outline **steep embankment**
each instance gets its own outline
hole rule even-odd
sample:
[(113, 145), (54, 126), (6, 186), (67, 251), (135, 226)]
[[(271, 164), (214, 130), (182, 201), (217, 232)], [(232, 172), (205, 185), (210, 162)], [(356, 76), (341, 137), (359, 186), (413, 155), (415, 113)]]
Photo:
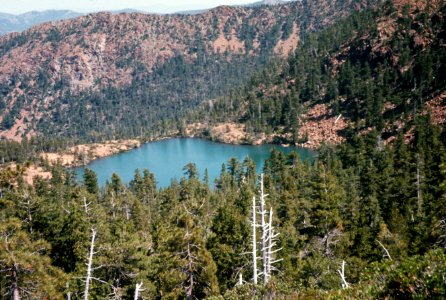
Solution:
[(176, 119), (185, 108), (190, 108), (204, 100), (225, 94), (230, 89), (243, 83), (245, 79), (276, 56), (284, 56), (295, 49), (302, 32), (318, 30), (355, 10), (359, 10), (378, 1), (337, 1), (313, 0), (292, 2), (280, 5), (252, 7), (221, 7), (196, 15), (160, 15), (99, 13), (80, 17), (75, 19), (39, 25), (19, 34), (11, 34), (0, 38), (0, 119), (2, 127), (0, 134), (6, 138), (19, 140), (24, 136), (46, 134), (88, 138), (124, 136), (138, 136), (153, 131), (153, 125), (162, 123), (159, 128), (173, 127), (172, 123), (159, 121)]
[(396, 0), (387, 2), (380, 7), (356, 13), (319, 32), (303, 35), (302, 41), (295, 54), (282, 66), (268, 68), (256, 76), (245, 89), (235, 92), (230, 96), (205, 104), (200, 113), (192, 115), (199, 120), (205, 135), (219, 124), (213, 120), (227, 119), (243, 124), (244, 132), (238, 134), (243, 140), (254, 141), (259, 140), (296, 143), (314, 149), (325, 143), (339, 143), (353, 137), (375, 131), (384, 144), (391, 143), (400, 133), (407, 141), (412, 138), (417, 117), (430, 114), (432, 123), (440, 126), (446, 122), (446, 9), (443, 1), (404, 1)]

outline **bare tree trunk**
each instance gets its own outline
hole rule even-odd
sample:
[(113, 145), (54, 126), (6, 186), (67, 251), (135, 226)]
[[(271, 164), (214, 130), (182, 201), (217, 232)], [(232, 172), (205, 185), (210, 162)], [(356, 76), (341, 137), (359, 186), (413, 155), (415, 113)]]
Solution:
[[(190, 243), (188, 240), (187, 249), (188, 264), (189, 278), (189, 286), (187, 287), (186, 294), (186, 299), (188, 300), (192, 299), (193, 289), (194, 284), (193, 267), (193, 262), (192, 255), (190, 249)], [(189, 235), (188, 229), (188, 225), (186, 223), (186, 237), (190, 236)]]
[(272, 256), (273, 238), (273, 234), (272, 219), (273, 211), (272, 213), (272, 208), (270, 208), (269, 223), (268, 228), (268, 232), (267, 236), (268, 242), (266, 260), (266, 269), (268, 276), (271, 274), (271, 264)]
[(71, 300), (71, 292), (69, 290), (69, 282), (66, 283), (67, 295), (67, 300)]
[(18, 264), (14, 263), (12, 273), (13, 282), (12, 285), (12, 296), (13, 300), (20, 300), (19, 285), (19, 281), (17, 269), (17, 265)]
[[(259, 210), (257, 213), (256, 200), (255, 196), (253, 197), (252, 202), (252, 247), (253, 269), (253, 280), (254, 284), (258, 284), (258, 276), (262, 275), (263, 285), (267, 285), (269, 279), (271, 275), (271, 271), (273, 270), (273, 264), (281, 260), (273, 260), (273, 254), (282, 249), (274, 250), (273, 249), (276, 244), (275, 239), (280, 234), (274, 233), (274, 229), (272, 224), (273, 214), (272, 208), (270, 208), (269, 217), (268, 222), (267, 219), (265, 206), (265, 199), (268, 195), (264, 193), (263, 173), (261, 174), (260, 185), (260, 205)], [(260, 214), (261, 218), (260, 224), (261, 232), (260, 242), (261, 246), (262, 271), (259, 275), (257, 263), (257, 236), (256, 234), (258, 225), (256, 224), (257, 220), (256, 213)]]
[(267, 276), (268, 280), (271, 276), (271, 272), (274, 270), (273, 264), (282, 260), (283, 259), (278, 259), (274, 260), (273, 255), (277, 252), (281, 250), (283, 248), (281, 248), (274, 250), (274, 248), (276, 245), (276, 239), (280, 233), (276, 233), (275, 234), (272, 219), (273, 221), (273, 211), (271, 207), (270, 209), (269, 220), (268, 229), (267, 242), (268, 240), (267, 253), (267, 261), (266, 259), (267, 264), (266, 268), (267, 272)]
[(83, 204), (86, 216), (89, 216), (89, 212), (90, 210), (89, 206), (91, 203), (92, 202), (88, 203), (87, 202), (86, 197), (83, 197), (83, 202), (84, 202)]
[(259, 100), (258, 107), (258, 119), (261, 120), (262, 116), (262, 108), (261, 103)]
[(91, 229), (92, 231), (92, 236), (90, 248), (88, 261), (87, 266), (87, 272), (85, 285), (84, 296), (84, 300), (88, 300), (89, 292), (89, 287), (91, 279), (91, 275), (93, 259), (94, 251), (94, 243), (96, 235), (96, 231), (95, 229)]
[(135, 291), (134, 300), (138, 300), (139, 296), (139, 292), (143, 290), (141, 289), (143, 284), (143, 282), (140, 283), (137, 283), (135, 289)]
[(261, 174), (261, 178), (260, 187), (261, 191), (260, 200), (260, 205), (261, 225), (261, 229), (262, 233), (261, 238), (261, 243), (262, 249), (261, 247), (262, 256), (263, 278), (263, 283), (265, 286), (268, 280), (267, 265), (267, 235), (268, 231), (267, 226), (265, 219), (266, 210), (265, 209), (265, 199), (266, 195), (264, 193), (263, 178), (263, 174)]
[(111, 199), (112, 213), (112, 217), (114, 221), (115, 219), (115, 207), (116, 205), (114, 199), (114, 194), (112, 191), (111, 195)]
[(258, 283), (257, 263), (257, 252), (256, 223), (256, 210), (255, 195), (253, 198), (253, 206), (252, 225), (252, 244), (253, 264), (253, 281), (256, 286)]
[(338, 269), (338, 272), (341, 278), (342, 282), (342, 287), (343, 289), (347, 289), (349, 286), (349, 284), (346, 280), (345, 273), (345, 261), (343, 260), (342, 262), (341, 269)]
[(239, 279), (238, 284), (239, 286), (243, 285), (243, 276), (241, 272), (239, 275)]

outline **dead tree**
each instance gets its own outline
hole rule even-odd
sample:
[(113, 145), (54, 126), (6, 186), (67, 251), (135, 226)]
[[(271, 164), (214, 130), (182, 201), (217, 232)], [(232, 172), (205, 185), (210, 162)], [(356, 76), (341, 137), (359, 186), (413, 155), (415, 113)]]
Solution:
[(186, 298), (187, 300), (192, 299), (193, 295), (193, 288), (195, 283), (194, 276), (194, 270), (195, 258), (192, 254), (191, 248), (195, 246), (196, 247), (198, 246), (191, 244), (191, 242), (189, 238), (191, 234), (189, 232), (189, 227), (187, 223), (186, 225), (186, 231), (187, 247), (186, 252), (187, 258), (186, 256), (187, 262), (187, 271), (189, 279), (189, 284), (186, 289)]
[(319, 243), (320, 251), (322, 251), (325, 256), (329, 258), (333, 258), (334, 257), (334, 253), (333, 248), (334, 247), (339, 243), (341, 236), (342, 238), (342, 233), (340, 229), (336, 228), (332, 229), (333, 230), (328, 230), (328, 228), (325, 228), (326, 234), (320, 239)]
[(436, 244), (445, 249), (446, 249), (446, 221), (443, 219), (438, 222), (436, 226), (436, 231), (438, 232), (439, 236), (437, 241)]
[(87, 203), (86, 197), (83, 197), (83, 205), (85, 213), (88, 218), (89, 215), (89, 211), (90, 213), (91, 207), (90, 209), (91, 202), (89, 202)]
[(378, 240), (377, 241), (381, 247), (382, 247), (385, 252), (385, 253), (384, 257), (388, 257), (391, 262), (392, 260), (392, 259), (389, 252), (383, 244)]
[(239, 286), (243, 285), (243, 281), (244, 283), (243, 278), (243, 276), (241, 272), (239, 275), (239, 280), (237, 284)]
[(260, 223), (261, 231), (261, 242), (262, 264), (263, 270), (262, 272), (264, 285), (266, 285), (268, 279), (267, 264), (268, 266), (267, 257), (267, 245), (268, 233), (269, 229), (268, 228), (269, 224), (268, 223), (267, 224), (265, 219), (266, 215), (265, 202), (265, 198), (268, 196), (264, 194), (263, 175), (262, 173), (261, 175), (260, 188), (260, 211), (259, 211), (261, 218), (261, 225)]
[[(263, 174), (261, 174), (260, 185), (260, 205), (257, 212), (256, 199), (257, 198), (253, 197), (252, 234), (252, 240), (253, 272), (253, 280), (254, 284), (258, 284), (258, 275), (262, 275), (263, 285), (266, 285), (271, 277), (271, 273), (274, 269), (273, 264), (281, 260), (274, 260), (274, 254), (282, 249), (274, 250), (278, 234), (274, 231), (273, 222), (272, 224), (273, 216), (272, 208), (270, 208), (269, 219), (267, 215), (265, 199), (268, 195), (264, 193)], [(260, 227), (261, 234), (260, 239), (261, 248), (260, 250), (261, 254), (262, 268), (261, 272), (258, 271), (257, 258), (257, 237), (256, 235), (257, 227)], [(256, 211), (260, 216), (260, 224), (257, 224)]]
[(110, 203), (112, 210), (112, 216), (113, 220), (115, 220), (116, 214), (115, 210), (116, 205), (115, 201), (114, 194), (115, 193), (111, 192)]
[(96, 236), (96, 232), (97, 233), (95, 229), (91, 229), (92, 233), (92, 235), (89, 253), (88, 257), (87, 268), (87, 273), (85, 281), (84, 300), (88, 300), (89, 292), (89, 288), (92, 277), (91, 277), (93, 261), (93, 257), (95, 253), (94, 250), (94, 244)]
[(267, 239), (268, 245), (266, 251), (266, 270), (269, 278), (272, 271), (275, 270), (273, 264), (278, 262), (282, 260), (283, 259), (280, 259), (274, 260), (274, 254), (282, 249), (283, 248), (275, 249), (273, 248), (277, 245), (276, 240), (279, 235), (279, 233), (274, 232), (273, 222), (272, 224), (273, 216), (273, 212), (271, 207), (270, 210), (269, 219), (268, 230)]
[(67, 297), (67, 300), (71, 300), (71, 293), (69, 289), (69, 282), (66, 282)]
[(203, 202), (195, 201), (188, 207), (183, 204), (184, 210), (186, 213), (183, 220), (185, 228), (185, 233), (179, 244), (182, 252), (176, 253), (184, 263), (180, 269), (185, 276), (185, 280), (180, 284), (185, 290), (187, 300), (196, 298), (194, 295), (197, 285), (201, 285), (202, 280), (207, 276), (203, 271), (206, 270), (207, 259), (204, 255), (205, 249), (205, 233), (200, 230), (206, 231), (206, 228), (200, 226), (202, 215), (206, 213), (201, 211), (205, 204), (205, 200), (201, 201)]
[(139, 293), (144, 290), (142, 288), (143, 282), (140, 283), (137, 283), (135, 289), (135, 291), (134, 300), (138, 300), (139, 296)]
[(256, 219), (256, 199), (254, 195), (253, 200), (253, 205), (252, 226), (252, 241), (253, 269), (253, 281), (256, 286), (258, 282), (257, 261), (257, 243), (256, 232), (257, 228)]
[(343, 260), (341, 265), (341, 269), (338, 269), (338, 272), (341, 278), (342, 284), (342, 288), (345, 289), (349, 288), (350, 285), (349, 284), (346, 280), (345, 273), (345, 261)]

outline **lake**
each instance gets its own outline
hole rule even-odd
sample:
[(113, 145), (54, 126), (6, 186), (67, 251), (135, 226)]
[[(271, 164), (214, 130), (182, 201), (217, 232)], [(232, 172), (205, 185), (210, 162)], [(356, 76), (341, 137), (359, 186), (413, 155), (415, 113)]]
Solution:
[(223, 144), (201, 139), (185, 138), (177, 138), (148, 143), (136, 149), (94, 161), (84, 167), (75, 168), (78, 177), (81, 181), (85, 167), (97, 172), (99, 186), (103, 187), (108, 179), (109, 181), (112, 174), (117, 173), (126, 184), (133, 179), (135, 170), (138, 169), (142, 172), (143, 169), (147, 169), (154, 174), (159, 187), (165, 187), (169, 186), (173, 178), (179, 180), (184, 174), (183, 167), (189, 163), (195, 163), (202, 179), (207, 168), (211, 182), (220, 175), (222, 164), (227, 162), (230, 158), (237, 158), (242, 162), (248, 155), (252, 158), (256, 165), (258, 172), (263, 170), (264, 160), (268, 158), (272, 149), (275, 148), (287, 154), (294, 150), (298, 152), (303, 160), (313, 158), (314, 152), (310, 150), (296, 147), (284, 147), (277, 145), (259, 145), (261, 146)]

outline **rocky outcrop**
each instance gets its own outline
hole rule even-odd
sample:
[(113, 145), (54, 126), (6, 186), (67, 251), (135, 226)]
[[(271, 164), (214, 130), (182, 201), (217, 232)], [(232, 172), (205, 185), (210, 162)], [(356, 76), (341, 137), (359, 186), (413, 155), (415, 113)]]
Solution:
[(431, 114), (432, 122), (437, 125), (442, 125), (446, 123), (446, 90), (439, 95), (430, 100), (426, 103), (427, 109), (426, 113), (427, 112)]
[(248, 143), (249, 137), (245, 130), (245, 125), (231, 122), (221, 123), (211, 125), (202, 123), (196, 123), (190, 124), (186, 127), (184, 131), (183, 136), (192, 138), (196, 137), (200, 137), (223, 143), (232, 144), (244, 144)]
[(312, 149), (318, 149), (323, 143), (330, 144), (340, 144), (345, 140), (340, 133), (347, 128), (350, 121), (341, 114), (336, 116), (328, 106), (324, 104), (319, 104), (312, 107), (306, 114), (302, 115), (301, 126), (299, 130), (299, 137), (303, 142), (301, 146)]

